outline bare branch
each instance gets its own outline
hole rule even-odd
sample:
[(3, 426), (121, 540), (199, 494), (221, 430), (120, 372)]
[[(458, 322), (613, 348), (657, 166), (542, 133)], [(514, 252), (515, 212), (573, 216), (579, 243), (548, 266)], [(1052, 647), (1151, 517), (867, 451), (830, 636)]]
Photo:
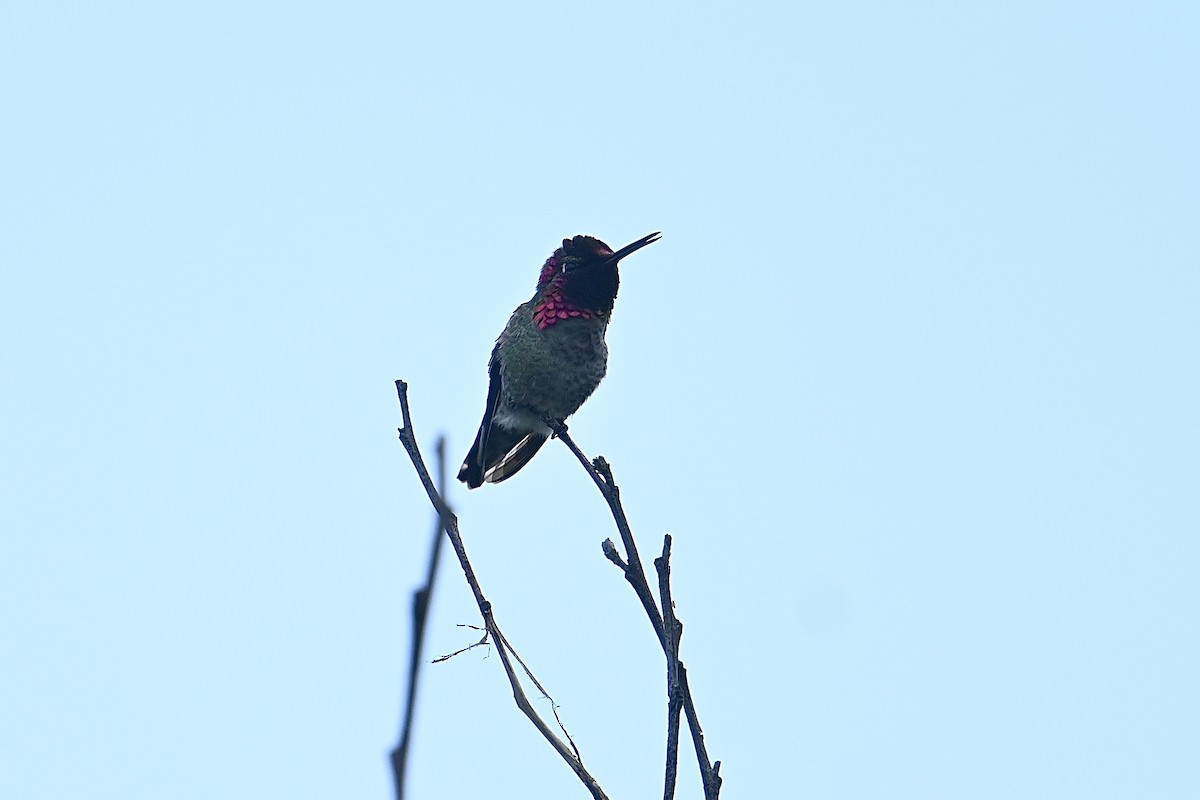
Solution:
[(679, 681), (683, 697), (684, 710), (687, 717), (701, 773), (706, 800), (717, 800), (722, 782), (719, 772), (721, 761), (709, 762), (703, 734), (688, 683), (686, 669), (680, 660), (678, 667)]
[(658, 577), (660, 600), (664, 621), (664, 649), (667, 655), (667, 685), (668, 705), (665, 776), (664, 781), (664, 800), (673, 800), (678, 767), (678, 754), (680, 715), (683, 702), (683, 695), (679, 680), (679, 649), (683, 626), (675, 617), (669, 582), (670, 572), (669, 562), (672, 540), (670, 534), (665, 534), (662, 555), (654, 561)]
[[(554, 426), (554, 435), (565, 443), (580, 462), (599, 489), (609, 507), (625, 547), (628, 560), (622, 560), (611, 540), (605, 540), (602, 547), (605, 556), (620, 569), (640, 600), (663, 649), (668, 664), (669, 720), (671, 715), (671, 675), (676, 674), (678, 690), (694, 744), (706, 800), (717, 800), (722, 782), (719, 772), (720, 762), (710, 762), (704, 742), (703, 734), (688, 683), (686, 670), (678, 655), (678, 641), (682, 626), (673, 628), (669, 637), (663, 615), (670, 603), (668, 590), (664, 603), (664, 612), (660, 612), (646, 578), (634, 538), (620, 500), (620, 494), (607, 461), (601, 456), (590, 462), (569, 436), (565, 425)], [(665, 781), (665, 797), (670, 798), (673, 793), (674, 778), (671, 774), (670, 735), (669, 733), (667, 774)], [(663, 565), (669, 566), (670, 538), (667, 534), (664, 544)], [(667, 617), (675, 627), (679, 625), (672, 608)], [(669, 580), (669, 571), (660, 569), (660, 582)]]
[(526, 696), (509, 657), (511, 649), (495, 621), (491, 604), (485, 597), (468, 558), (458, 527), (458, 519), (447, 506), (428, 473), (413, 431), (407, 396), (407, 383), (398, 379), (395, 383), (401, 409), (403, 425), (398, 431), (400, 440), (409, 456), (432, 504), (439, 514), (444, 528), (458, 559), (484, 621), (485, 629), (497, 646), (497, 651), (513, 692), (516, 704), (543, 736), (567, 763), (596, 800), (607, 800), (605, 793), (574, 752), (558, 738), (533, 707)]
[[(432, 600), (443, 539), (443, 520), (439, 514), (434, 523), (425, 581), (413, 594), (411, 607), (413, 631), (407, 682), (405, 709), (399, 740), (391, 755), (396, 800), (403, 800), (404, 796), (407, 758), (413, 723), (423, 643), (427, 626), (428, 612)], [(445, 463), (445, 436), (439, 436), (435, 446), (439, 492), (444, 494), (446, 484)]]
[[(610, 467), (604, 457), (598, 457), (591, 463), (569, 436), (566, 429), (555, 430), (556, 437), (562, 440), (575, 455), (599, 489), (609, 506), (624, 544), (628, 559), (627, 564), (614, 561), (622, 570), (641, 602), (660, 642), (663, 641), (662, 618), (646, 580), (639, 553), (619, 498), (619, 490), (614, 481)], [(613, 555), (605, 554), (613, 561)], [(613, 554), (617, 555), (614, 547)]]
[(541, 693), (543, 698), (550, 702), (552, 712), (560, 729), (567, 739), (577, 759), (582, 763), (582, 757), (573, 739), (565, 727), (557, 712), (558, 704), (548, 692), (509, 642), (505, 640), (503, 644), (518, 662), (529, 679)]

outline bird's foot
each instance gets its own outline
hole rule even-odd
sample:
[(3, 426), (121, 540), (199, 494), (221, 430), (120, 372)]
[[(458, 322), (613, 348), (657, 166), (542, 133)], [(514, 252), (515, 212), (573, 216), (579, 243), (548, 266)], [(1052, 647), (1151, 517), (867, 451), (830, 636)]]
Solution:
[(568, 429), (564, 421), (547, 418), (545, 422), (552, 432), (551, 438), (559, 438), (568, 432)]

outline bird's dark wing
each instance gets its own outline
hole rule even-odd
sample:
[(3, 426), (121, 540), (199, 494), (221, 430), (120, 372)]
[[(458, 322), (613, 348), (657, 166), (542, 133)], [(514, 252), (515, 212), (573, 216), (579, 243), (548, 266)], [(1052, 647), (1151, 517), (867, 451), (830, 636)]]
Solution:
[(461, 467), (457, 477), (471, 489), (477, 488), (483, 483), (489, 442), (491, 437), (493, 417), (501, 394), (502, 381), (498, 345), (493, 351), (489, 364), (489, 387), (485, 411), (476, 438)]

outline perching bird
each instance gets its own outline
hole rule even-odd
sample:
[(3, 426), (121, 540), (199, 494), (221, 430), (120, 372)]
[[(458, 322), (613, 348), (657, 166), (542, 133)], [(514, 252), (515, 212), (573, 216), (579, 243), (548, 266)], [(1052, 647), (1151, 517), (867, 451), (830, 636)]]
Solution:
[(515, 310), (495, 344), (489, 364), (490, 381), (486, 407), (477, 436), (457, 476), (473, 490), (484, 482), (497, 483), (510, 477), (528, 463), (552, 432), (574, 413), (595, 390), (606, 373), (607, 349), (604, 337), (618, 289), (618, 263), (624, 257), (661, 238), (658, 232), (647, 235), (615, 252), (595, 237), (580, 235), (564, 240), (543, 265), (534, 296)]

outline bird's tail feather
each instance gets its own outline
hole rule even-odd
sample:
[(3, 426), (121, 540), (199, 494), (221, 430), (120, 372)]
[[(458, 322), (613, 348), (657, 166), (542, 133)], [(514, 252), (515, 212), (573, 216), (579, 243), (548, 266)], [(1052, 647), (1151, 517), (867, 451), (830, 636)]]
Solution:
[(513, 432), (493, 423), (486, 434), (482, 427), (464, 461), (457, 477), (471, 489), (478, 488), (483, 482), (498, 483), (515, 474), (532, 458), (548, 438), (548, 434), (541, 432)]
[[(501, 455), (494, 463), (489, 460), (484, 475), (484, 480), (490, 483), (498, 483), (512, 476), (528, 463), (548, 438), (546, 433), (533, 432), (524, 435), (517, 443)], [(489, 451), (491, 448), (491, 441), (489, 441)]]

